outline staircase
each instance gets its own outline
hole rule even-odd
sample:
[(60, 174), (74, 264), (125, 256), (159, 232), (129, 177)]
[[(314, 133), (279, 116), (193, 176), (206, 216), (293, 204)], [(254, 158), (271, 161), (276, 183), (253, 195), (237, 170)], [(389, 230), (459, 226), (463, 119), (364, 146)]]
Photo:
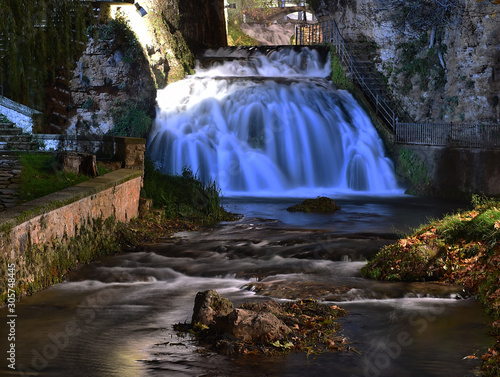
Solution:
[(22, 130), (14, 125), (14, 123), (6, 121), (0, 114), (0, 211), (15, 206), (18, 200), (18, 190), (20, 186), (20, 179), (22, 167), (18, 154), (19, 151), (32, 151), (38, 149), (38, 143), (34, 142), (31, 135), (24, 134)]
[(335, 21), (330, 19), (311, 25), (304, 25), (296, 27), (296, 43), (302, 45), (328, 43), (333, 46), (341, 64), (344, 68), (351, 81), (359, 85), (366, 97), (372, 104), (377, 113), (394, 132), (398, 120), (406, 120), (408, 116), (400, 111), (401, 107), (395, 104), (385, 84), (382, 76), (376, 69), (374, 62), (374, 56), (370, 56), (374, 51), (373, 46), (368, 42), (364, 41), (346, 40), (342, 35)]
[(38, 149), (38, 143), (34, 141), (31, 135), (23, 133), (22, 129), (15, 126), (15, 124), (11, 122), (5, 122), (0, 119), (0, 153), (5, 154), (5, 152), (33, 151)]

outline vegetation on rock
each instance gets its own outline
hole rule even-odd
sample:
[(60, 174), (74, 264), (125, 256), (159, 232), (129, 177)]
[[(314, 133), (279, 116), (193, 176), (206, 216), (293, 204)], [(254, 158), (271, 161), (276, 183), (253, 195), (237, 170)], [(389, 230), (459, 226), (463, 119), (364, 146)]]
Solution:
[[(230, 314), (216, 316), (214, 323), (208, 326), (195, 323), (190, 325), (184, 324), (177, 324), (173, 327), (181, 335), (187, 333), (199, 340), (202, 345), (217, 352), (228, 355), (268, 355), (290, 351), (304, 352), (308, 355), (331, 351), (345, 351), (349, 349), (346, 339), (339, 334), (340, 324), (335, 320), (348, 314), (346, 310), (334, 305), (326, 305), (313, 300), (302, 300), (279, 303), (274, 301), (251, 303), (245, 303), (238, 309), (233, 310)], [(265, 323), (268, 327), (274, 317), (275, 322), (268, 335), (262, 333), (257, 330)], [(257, 326), (250, 326), (242, 325), (241, 316), (249, 316)], [(234, 331), (233, 337), (228, 337), (223, 334), (228, 331)], [(236, 320), (235, 322), (228, 328), (227, 322)]]
[(306, 199), (300, 204), (295, 205), (288, 208), (287, 207), (287, 211), (292, 212), (302, 212), (311, 213), (309, 212), (318, 213), (332, 213), (336, 211), (340, 210), (340, 207), (336, 205), (334, 200), (326, 197), (319, 197), (315, 199)]
[(168, 63), (168, 69), (162, 72), (154, 69), (156, 80), (159, 88), (163, 88), (168, 83), (174, 82), (184, 78), (186, 74), (192, 73), (195, 63), (195, 59), (194, 55), (188, 46), (182, 34), (179, 29), (182, 15), (179, 12), (179, 5), (177, 1), (151, 0), (151, 5), (156, 11), (148, 13), (148, 17), (155, 34), (160, 54), (165, 57)]
[(431, 194), (429, 174), (428, 173), (424, 162), (414, 151), (402, 147), (396, 159), (396, 168), (398, 175), (404, 182), (406, 187), (409, 187), (406, 193), (412, 195), (427, 195)]
[(141, 244), (157, 241), (162, 238), (169, 237), (173, 233), (185, 230), (195, 230), (203, 226), (209, 226), (221, 221), (228, 221), (237, 220), (238, 216), (228, 212), (222, 207), (222, 199), (220, 195), (220, 191), (215, 182), (203, 183), (189, 168), (185, 168), (181, 175), (163, 174), (155, 167), (153, 162), (147, 159), (145, 165), (144, 185), (141, 193), (142, 197), (152, 199), (154, 209), (142, 219), (134, 219), (125, 227), (121, 228), (121, 237), (125, 248), (135, 248)]
[(487, 375), (496, 376), (500, 371), (500, 200), (474, 196), (473, 202), (475, 206), (473, 210), (449, 215), (440, 220), (436, 220), (418, 229), (411, 235), (391, 245), (384, 247), (379, 254), (362, 269), (362, 276), (370, 278), (394, 281), (413, 281), (436, 280), (462, 284), (466, 292), (477, 297), (494, 319), (493, 329), (498, 338), (498, 343), (483, 356), (483, 368)]

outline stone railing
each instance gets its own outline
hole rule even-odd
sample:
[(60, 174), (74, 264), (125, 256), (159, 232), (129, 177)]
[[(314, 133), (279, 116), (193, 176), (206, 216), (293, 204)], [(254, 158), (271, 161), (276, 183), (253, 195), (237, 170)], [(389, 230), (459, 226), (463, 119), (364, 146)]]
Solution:
[(142, 170), (144, 167), (145, 139), (102, 135), (82, 135), (74, 136), (68, 135), (38, 134), (34, 134), (33, 139), (39, 142), (41, 151), (68, 152), (84, 153), (95, 154), (99, 160), (113, 160), (122, 162), (121, 168), (136, 169)]

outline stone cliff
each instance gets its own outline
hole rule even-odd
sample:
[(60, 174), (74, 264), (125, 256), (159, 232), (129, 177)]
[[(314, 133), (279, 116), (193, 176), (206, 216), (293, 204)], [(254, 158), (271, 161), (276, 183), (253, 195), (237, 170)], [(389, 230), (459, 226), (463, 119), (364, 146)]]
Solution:
[[(321, 0), (316, 3), (316, 13), (319, 18), (334, 17), (346, 38), (371, 42), (376, 49), (376, 67), (387, 79), (387, 84), (394, 96), (415, 121), (430, 122), (498, 123), (500, 119), (499, 95), (500, 91), (500, 20), (493, 16), (500, 6), (485, 2), (462, 0), (442, 14), (442, 18), (433, 24), (419, 21), (437, 17), (434, 8), (417, 8), (405, 14), (404, 2), (397, 0), (382, 1), (378, 0)], [(407, 2), (408, 7), (425, 3), (421, 1)], [(400, 5), (391, 8), (391, 4)]]
[(49, 125), (42, 131), (51, 133), (90, 134), (110, 133), (122, 136), (145, 137), (155, 115), (156, 91), (192, 72), (195, 62), (193, 50), (200, 48), (227, 46), (223, 0), (200, 0), (185, 2), (178, 0), (142, 0), (140, 4), (146, 12), (142, 18), (133, 5), (107, 6), (101, 13), (102, 18), (108, 21), (87, 27), (88, 41), (85, 51), (78, 61), (69, 82), (63, 82), (57, 87), (46, 89), (51, 99), (48, 107)]

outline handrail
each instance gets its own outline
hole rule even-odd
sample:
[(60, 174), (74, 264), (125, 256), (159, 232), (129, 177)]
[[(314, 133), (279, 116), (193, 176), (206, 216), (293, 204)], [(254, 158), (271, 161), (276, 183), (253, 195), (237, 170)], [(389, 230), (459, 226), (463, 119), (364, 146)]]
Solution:
[(342, 35), (335, 21), (335, 19), (325, 20), (313, 25), (304, 25), (296, 26), (296, 33), (295, 40), (298, 45), (310, 44), (329, 43), (333, 45), (341, 63), (347, 71), (348, 75), (352, 81), (359, 85), (365, 94), (375, 107), (376, 111), (393, 131), (395, 130), (397, 121), (397, 115), (375, 88), (368, 84), (369, 80), (363, 73), (359, 64), (349, 49), (346, 41)]
[(377, 113), (393, 131), (396, 143), (409, 144), (489, 149), (500, 149), (500, 124), (460, 124), (446, 123), (442, 124), (420, 123), (409, 123), (399, 122), (397, 114), (385, 100), (377, 90), (368, 83), (369, 78), (365, 76), (359, 64), (349, 49), (346, 41), (340, 31), (334, 19), (322, 21), (313, 25), (300, 25), (296, 26), (295, 40), (297, 45), (328, 43), (333, 45), (340, 62), (344, 66), (351, 81), (359, 85), (364, 93), (374, 106)]

